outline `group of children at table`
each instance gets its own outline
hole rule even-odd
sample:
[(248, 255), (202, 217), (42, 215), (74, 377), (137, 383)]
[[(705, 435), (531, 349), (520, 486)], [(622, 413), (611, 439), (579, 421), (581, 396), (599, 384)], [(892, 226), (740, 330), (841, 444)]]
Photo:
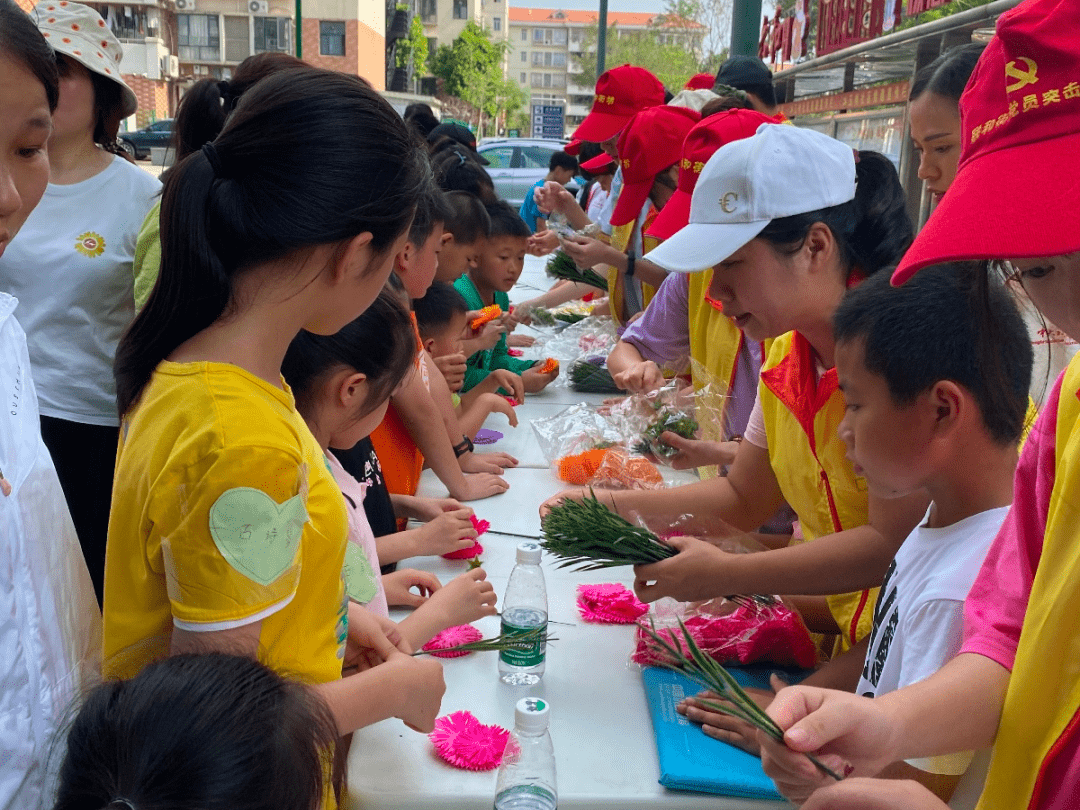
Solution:
[[(1080, 371), (1069, 365), (1031, 420), (1032, 349), (1015, 288), (1070, 337), (1080, 337), (1076, 81), (1080, 11), (1068, 0), (1027, 0), (1002, 16), (987, 50), (950, 52), (917, 76), (909, 112), (923, 177), (943, 195), (924, 230), (915, 237), (895, 170), (886, 158), (786, 124), (761, 86), (761, 62), (734, 58), (717, 81), (747, 88), (712, 100), (694, 90), (665, 105), (663, 85), (641, 68), (619, 67), (600, 76), (593, 111), (576, 134), (619, 160), (599, 226), (608, 238), (563, 237), (563, 246), (579, 265), (607, 269), (613, 317), (629, 324), (608, 364), (625, 388), (648, 391), (688, 357), (696, 386), (719, 378), (731, 392), (725, 435), (678, 442), (680, 464), (723, 471), (684, 488), (612, 493), (612, 508), (655, 525), (680, 523), (673, 558), (635, 570), (639, 598), (694, 600), (739, 593), (789, 593), (810, 629), (837, 637), (835, 655), (800, 686), (755, 695), (786, 732), (784, 746), (690, 699), (680, 709), (714, 735), (759, 753), (782, 793), (808, 807), (936, 807), (982, 793), (981, 807), (1074, 807), (1080, 797), (1080, 673), (1075, 662), (1077, 578), (1073, 477)], [(104, 575), (104, 676), (115, 680), (91, 692), (69, 731), (55, 807), (333, 807), (341, 800), (346, 734), (389, 716), (429, 731), (444, 689), (440, 664), (408, 654), (443, 628), (495, 613), (495, 594), (480, 568), (446, 584), (415, 570), (379, 573), (386, 562), (468, 548), (476, 537), (463, 501), (505, 492), (509, 455), (474, 453), (470, 436), (486, 417), (545, 387), (555, 376), (509, 354), (509, 317), (472, 332), (468, 321), (492, 303), (504, 311), (527, 252), (551, 249), (551, 232), (535, 233), (494, 192), (468, 145), (437, 137), (428, 147), (362, 79), (278, 60), (240, 93), (217, 88), (217, 123), (188, 142), (143, 230), (147, 299), (116, 348), (115, 379), (121, 424)], [(49, 118), (63, 90), (49, 46), (19, 8), (0, 0), (0, 59), (7, 231), (12, 238), (45, 188)], [(786, 506), (798, 516), (795, 539), (758, 554), (727, 554), (708, 540), (776, 524)], [(29, 748), (9, 802), (52, 801), (44, 771)], [(545, 183), (534, 200), (581, 230), (589, 220), (566, 190)], [(448, 488), (449, 500), (414, 497), (425, 460)], [(801, 751), (854, 778), (828, 785)], [(161, 743), (159, 757), (126, 758), (124, 749)], [(400, 625), (386, 618), (391, 603), (417, 607)], [(193, 93), (176, 126), (198, 120)], [(58, 700), (76, 686), (69, 675), (54, 686)], [(311, 138), (313, 119), (335, 137)], [(396, 532), (410, 516), (427, 525)]]

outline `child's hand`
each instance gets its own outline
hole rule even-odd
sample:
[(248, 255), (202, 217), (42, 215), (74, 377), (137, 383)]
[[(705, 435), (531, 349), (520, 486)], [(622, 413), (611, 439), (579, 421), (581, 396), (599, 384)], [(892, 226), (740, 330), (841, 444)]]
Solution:
[(394, 714), (410, 728), (421, 733), (429, 733), (434, 727), (435, 720), (438, 715), (445, 688), (442, 665), (430, 656), (417, 657), (396, 653), (388, 658), (384, 666), (392, 668), (390, 682), (396, 685), (396, 708)]
[(451, 498), (444, 498), (438, 499), (432, 498), (416, 497), (410, 505), (410, 516), (421, 522), (427, 522), (433, 520), (446, 512), (452, 512), (464, 508), (470, 516), (474, 512), (471, 508), (463, 506), (458, 500)]
[(582, 501), (590, 492), (586, 489), (576, 488), (562, 491), (544, 501), (539, 508), (539, 512), (542, 520), (552, 508), (567, 500), (571, 500)]
[(459, 458), (459, 465), (464, 473), (489, 473), (501, 476), (505, 468), (517, 466), (518, 460), (508, 454), (499, 452), (479, 454), (472, 452), (467, 452)]
[(456, 510), (444, 512), (417, 529), (418, 541), (417, 556), (439, 555), (468, 548), (474, 544), (477, 534), (470, 519), (474, 511), (466, 506)]
[[(702, 730), (706, 735), (740, 748), (756, 756), (760, 756), (760, 746), (757, 739), (756, 728), (743, 720), (707, 707), (704, 703), (722, 704), (724, 699), (712, 692), (706, 691), (694, 697), (684, 699), (676, 706), (676, 710), (693, 722), (701, 724)], [(765, 709), (770, 705), (777, 691), (788, 685), (774, 673), (771, 677), (772, 691), (747, 687), (746, 692), (760, 708)]]
[(446, 584), (438, 593), (432, 596), (429, 607), (424, 610), (439, 610), (442, 629), (463, 624), (467, 624), (485, 616), (495, 615), (497, 598), (494, 588), (486, 579), (487, 575), (483, 568), (477, 568), (460, 575)]
[(463, 352), (435, 357), (432, 357), (433, 362), (442, 374), (451, 392), (460, 390), (463, 384), (467, 368), (467, 359)]
[(652, 602), (664, 596), (671, 596), (680, 601), (693, 601), (709, 599), (737, 591), (726, 585), (723, 575), (724, 564), (730, 555), (704, 540), (685, 536), (675, 536), (663, 541), (678, 552), (674, 556), (656, 563), (634, 567), (635, 575), (634, 591), (642, 602)]
[(497, 393), (500, 388), (506, 391), (521, 405), (525, 400), (525, 388), (521, 375), (506, 369), (495, 369), (482, 381), (486, 385), (493, 385), (493, 392)]
[(529, 393), (536, 393), (542, 390), (551, 382), (558, 377), (560, 370), (557, 366), (553, 371), (546, 373), (540, 373), (537, 369), (543, 362), (538, 362), (537, 366), (525, 370), (521, 375), (525, 391)]
[(378, 615), (354, 602), (348, 604), (348, 622), (346, 650), (342, 669), (356, 669), (362, 671), (377, 665), (386, 660), (391, 651), (396, 650), (411, 655), (412, 649), (397, 628), (396, 624), (389, 619)]
[[(388, 606), (403, 606), (416, 608), (424, 604), (442, 587), (436, 576), (430, 573), (413, 569), (399, 569), (382, 577), (383, 584)], [(413, 587), (418, 588), (419, 594), (412, 592)]]
[(507, 340), (508, 346), (518, 348), (527, 348), (533, 346), (536, 342), (536, 338), (528, 335), (516, 334), (508, 336)]
[(660, 437), (661, 441), (679, 452), (666, 460), (673, 469), (681, 470), (713, 465), (724, 466), (732, 464), (740, 443), (735, 441), (722, 442), (694, 439), (686, 439), (671, 431), (664, 431)]
[(524, 325), (528, 326), (532, 324), (532, 320), (531, 313), (534, 305), (529, 301), (514, 306), (510, 316), (517, 325)]
[[(503, 396), (492, 393), (485, 393), (480, 397), (489, 413), (503, 413), (507, 418), (511, 427), (518, 427), (518, 419), (515, 409)], [(520, 381), (520, 377), (514, 376)]]
[(491, 349), (498, 343), (500, 338), (508, 331), (507, 325), (500, 320), (490, 321), (484, 325), (478, 335), (475, 335), (472, 339), (476, 351)]
[(465, 484), (459, 491), (451, 490), (451, 495), (462, 501), (470, 501), (484, 499), (504, 492), (509, 488), (509, 484), (502, 476), (486, 473), (465, 475)]
[(898, 810), (948, 810), (948, 806), (927, 788), (914, 780), (885, 779), (881, 778), (849, 778), (839, 782), (829, 779), (825, 786), (813, 794), (803, 806), (804, 810)]
[(612, 375), (613, 380), (618, 387), (633, 393), (650, 393), (662, 387), (666, 381), (660, 368), (654, 361), (646, 360), (631, 364), (627, 368)]

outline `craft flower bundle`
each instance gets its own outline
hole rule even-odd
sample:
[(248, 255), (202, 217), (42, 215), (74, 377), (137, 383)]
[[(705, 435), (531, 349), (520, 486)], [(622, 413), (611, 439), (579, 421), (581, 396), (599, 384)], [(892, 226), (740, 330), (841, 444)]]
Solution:
[(489, 521), (477, 519), (475, 515), (469, 516), (474, 529), (477, 533), (477, 539), (473, 546), (443, 554), (443, 558), (452, 560), (463, 559), (472, 559), (477, 558), (483, 553), (484, 549), (478, 538), (485, 533), (490, 527)]
[(576, 391), (586, 393), (594, 393), (615, 394), (624, 392), (615, 383), (611, 374), (606, 366), (606, 357), (598, 355), (578, 360), (571, 365), (569, 373), (570, 387)]
[(502, 316), (502, 310), (498, 303), (483, 307), (479, 312), (479, 314), (472, 319), (469, 324), (471, 330), (475, 332), (482, 328), (485, 324)]
[(661, 407), (655, 418), (643, 431), (639, 441), (633, 446), (636, 453), (651, 454), (658, 458), (668, 460), (679, 452), (662, 440), (661, 435), (665, 432), (671, 432), (686, 439), (694, 438), (699, 428), (698, 422), (688, 413), (672, 407)]
[(547, 263), (546, 268), (547, 275), (552, 278), (569, 280), (584, 283), (606, 292), (608, 291), (608, 282), (606, 278), (598, 274), (590, 268), (580, 269), (564, 251), (558, 250)]

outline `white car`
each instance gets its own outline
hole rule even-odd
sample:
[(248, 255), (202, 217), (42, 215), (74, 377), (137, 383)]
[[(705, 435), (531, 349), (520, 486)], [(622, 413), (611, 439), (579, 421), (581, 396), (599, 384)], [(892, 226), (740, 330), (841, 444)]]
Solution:
[[(486, 168), (493, 181), (497, 195), (515, 208), (520, 207), (525, 195), (537, 181), (543, 179), (547, 175), (550, 158), (554, 152), (561, 151), (568, 141), (539, 139), (506, 138), (502, 139), (486, 139), (478, 147), (477, 152), (491, 163)], [(575, 187), (571, 184), (567, 186), (572, 192)]]

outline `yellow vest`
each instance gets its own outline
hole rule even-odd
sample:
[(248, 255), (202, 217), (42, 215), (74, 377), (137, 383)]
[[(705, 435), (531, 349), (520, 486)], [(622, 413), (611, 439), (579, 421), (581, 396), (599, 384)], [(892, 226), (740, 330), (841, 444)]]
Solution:
[[(723, 398), (734, 386), (738, 357), (746, 338), (731, 320), (708, 303), (706, 296), (711, 282), (712, 268), (689, 275), (688, 308), (688, 321), (691, 359), (691, 375), (695, 389), (701, 391), (707, 384), (720, 381), (726, 389), (714, 399), (710, 398), (705, 402), (720, 418), (708, 418), (699, 412), (699, 420), (702, 430), (702, 438), (720, 441), (724, 439), (723, 428), (726, 423), (724, 412), (730, 400)], [(717, 477), (716, 466), (698, 467), (699, 478), (705, 479)], [(762, 356), (765, 356), (772, 341), (763, 343)]]
[[(613, 319), (620, 325), (625, 325), (628, 316), (625, 311), (624, 290), (625, 276), (612, 266), (607, 266), (607, 273), (609, 296), (609, 308)], [(632, 240), (637, 224), (637, 217), (632, 221), (620, 226), (613, 226), (609, 244), (625, 254)], [(643, 306), (646, 306), (655, 294), (656, 290), (652, 285), (641, 283)], [(647, 253), (660, 244), (660, 240), (643, 235), (643, 251)], [(658, 212), (653, 208), (642, 227), (647, 231)]]
[[(868, 494), (865, 480), (856, 475), (837, 431), (845, 412), (844, 398), (838, 388), (836, 370), (830, 368), (815, 382), (815, 356), (809, 342), (796, 331), (775, 339), (762, 369), (759, 392), (768, 440), (770, 463), (785, 499), (799, 517), (805, 540), (810, 541), (821, 536), (864, 525), (868, 522)], [(829, 607), (842, 632), (841, 648), (846, 649), (871, 631), (877, 592), (876, 588), (853, 593), (828, 596)]]
[(1080, 565), (1076, 556), (1080, 535), (1080, 419), (1080, 360), (1074, 359), (1066, 371), (1060, 391), (1056, 426), (1054, 483), (1049, 504), (1041, 554), (1032, 585), (986, 783), (977, 810), (1033, 808), (1045, 800), (1043, 778), (1056, 750), (1077, 734), (1080, 723), (1080, 659), (1077, 617), (1080, 613)]

